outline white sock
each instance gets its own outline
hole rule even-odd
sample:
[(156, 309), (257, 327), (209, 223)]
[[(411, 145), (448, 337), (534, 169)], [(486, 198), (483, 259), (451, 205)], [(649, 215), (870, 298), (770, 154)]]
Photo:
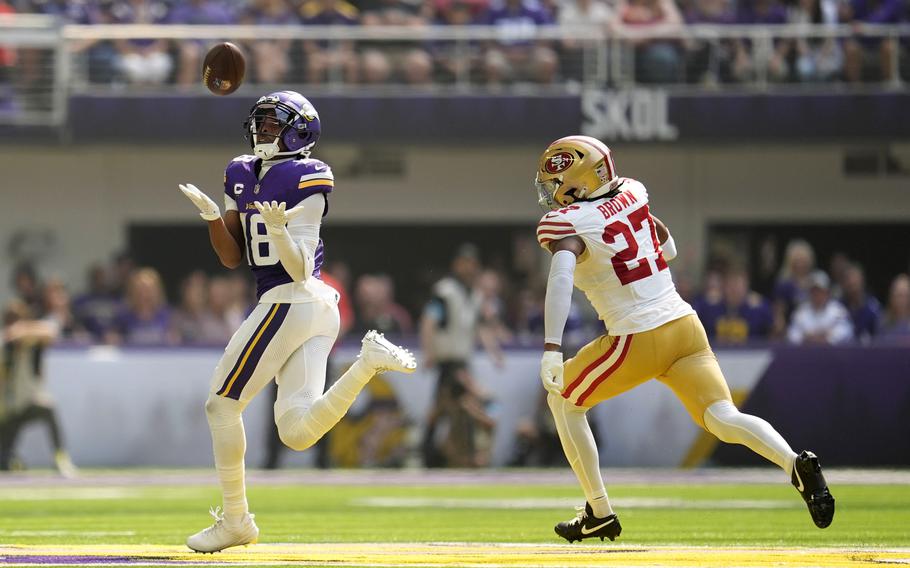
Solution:
[(302, 451), (312, 446), (339, 422), (353, 403), (356, 397), (376, 372), (358, 360), (321, 396), (312, 401), (310, 405), (305, 405), (305, 399), (300, 399), (301, 405), (290, 407), (276, 419), (281, 439), (289, 447), (295, 450)]
[(246, 446), (245, 434), (241, 414), (244, 405), (238, 401), (210, 394), (205, 407), (212, 437), (215, 466), (222, 490), (224, 515), (225, 522), (232, 524), (241, 522), (248, 513), (248, 505), (245, 492), (245, 476), (244, 457)]
[(601, 518), (610, 516), (613, 512), (600, 472), (598, 451), (586, 415), (586, 410), (573, 405), (560, 396), (549, 393), (548, 401), (566, 457), (577, 477), (595, 516)]
[(724, 442), (745, 445), (755, 452), (782, 468), (788, 476), (792, 473), (794, 463), (797, 455), (783, 438), (769, 423), (758, 417), (742, 413), (729, 401), (718, 401), (709, 406), (704, 415), (704, 420), (706, 429)]

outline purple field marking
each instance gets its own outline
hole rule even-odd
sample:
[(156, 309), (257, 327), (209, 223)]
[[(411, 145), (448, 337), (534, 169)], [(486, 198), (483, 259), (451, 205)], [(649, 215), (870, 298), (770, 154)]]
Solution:
[(163, 557), (114, 556), (94, 555), (57, 555), (37, 554), (35, 555), (22, 555), (0, 556), (0, 564), (13, 565), (61, 565), (124, 564), (150, 564), (176, 565), (197, 564), (193, 561), (181, 560), (173, 560)]

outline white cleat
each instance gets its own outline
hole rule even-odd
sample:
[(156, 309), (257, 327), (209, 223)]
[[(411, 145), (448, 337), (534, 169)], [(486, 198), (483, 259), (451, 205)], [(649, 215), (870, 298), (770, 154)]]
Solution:
[(254, 521), (254, 515), (247, 513), (240, 525), (227, 524), (220, 512), (220, 507), (210, 511), (215, 520), (214, 524), (189, 537), (186, 542), (187, 546), (196, 552), (211, 553), (220, 551), (230, 547), (252, 544), (258, 542), (259, 530)]
[(358, 359), (377, 371), (396, 371), (406, 373), (412, 373), (417, 367), (416, 359), (409, 351), (390, 342), (380, 333), (374, 330), (369, 330), (362, 340), (362, 348)]

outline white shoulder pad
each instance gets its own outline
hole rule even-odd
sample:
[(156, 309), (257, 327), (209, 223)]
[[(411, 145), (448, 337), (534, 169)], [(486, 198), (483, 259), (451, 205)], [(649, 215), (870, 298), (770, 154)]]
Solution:
[(647, 201), (648, 199), (648, 193), (646, 188), (640, 181), (630, 178), (623, 178), (621, 184), (617, 187), (621, 191), (627, 191), (633, 194), (636, 199)]
[(579, 236), (589, 233), (595, 233), (599, 235), (603, 231), (602, 222), (602, 216), (594, 205), (588, 202), (580, 202), (570, 206), (549, 212), (540, 219), (537, 228), (537, 237), (539, 244), (546, 249), (550, 242), (571, 236)]

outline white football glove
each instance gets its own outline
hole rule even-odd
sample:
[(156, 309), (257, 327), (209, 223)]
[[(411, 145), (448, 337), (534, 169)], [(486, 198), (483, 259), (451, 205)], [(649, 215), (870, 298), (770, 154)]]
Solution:
[(556, 351), (544, 351), (541, 361), (540, 377), (544, 387), (549, 392), (557, 395), (562, 392), (563, 386), (563, 377), (564, 369), (562, 352)]
[(203, 192), (195, 186), (191, 184), (179, 184), (178, 186), (185, 196), (192, 201), (195, 206), (199, 209), (201, 217), (207, 221), (213, 221), (219, 219), (221, 215), (219, 206)]
[(303, 212), (304, 208), (302, 204), (286, 211), (286, 202), (279, 203), (275, 201), (269, 202), (261, 202), (255, 201), (254, 205), (261, 214), (269, 232), (275, 234), (281, 233), (284, 229), (287, 223)]

